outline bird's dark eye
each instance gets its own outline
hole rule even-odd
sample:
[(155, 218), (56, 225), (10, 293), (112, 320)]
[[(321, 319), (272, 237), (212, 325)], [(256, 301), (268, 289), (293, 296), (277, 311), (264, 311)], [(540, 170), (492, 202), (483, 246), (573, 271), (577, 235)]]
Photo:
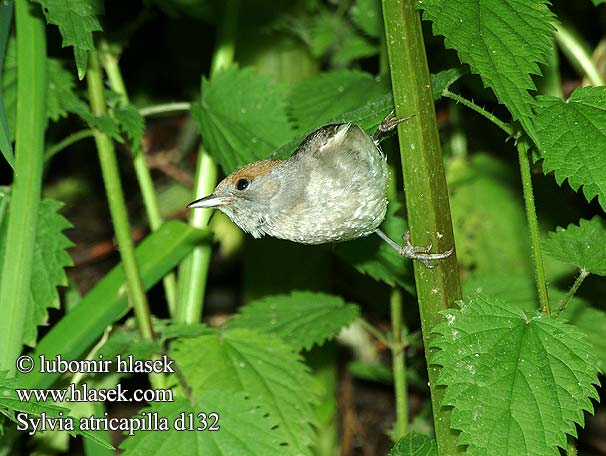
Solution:
[(250, 182), (249, 180), (245, 178), (241, 178), (236, 183), (236, 189), (242, 191), (249, 187)]

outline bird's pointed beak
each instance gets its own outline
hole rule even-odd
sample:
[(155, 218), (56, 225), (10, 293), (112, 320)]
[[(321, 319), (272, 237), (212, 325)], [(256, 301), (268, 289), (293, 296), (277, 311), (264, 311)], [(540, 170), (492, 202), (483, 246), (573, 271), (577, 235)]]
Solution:
[(212, 208), (224, 205), (228, 202), (226, 197), (216, 196), (212, 194), (202, 198), (194, 201), (188, 204), (186, 208)]

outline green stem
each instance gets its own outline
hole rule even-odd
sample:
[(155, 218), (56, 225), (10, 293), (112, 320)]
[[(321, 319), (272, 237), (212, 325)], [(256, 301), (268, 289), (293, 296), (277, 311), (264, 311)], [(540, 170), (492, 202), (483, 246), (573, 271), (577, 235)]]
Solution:
[[(151, 175), (146, 163), (145, 154), (141, 151), (133, 155), (133, 164), (143, 199), (147, 217), (152, 231), (156, 231), (161, 225), (163, 221), (161, 216)], [(129, 104), (129, 98), (119, 65), (117, 57), (110, 51), (108, 43), (103, 39), (100, 45), (102, 61), (107, 75), (111, 89), (119, 95), (121, 99), (121, 104), (125, 105)], [(174, 315), (176, 311), (177, 289), (175, 273), (171, 273), (162, 279), (170, 315)]]
[(563, 24), (559, 24), (555, 36), (555, 38), (562, 51), (567, 57), (571, 63), (577, 70), (581, 76), (586, 76), (593, 86), (602, 86), (606, 84), (601, 76), (584, 44), (577, 34)]
[[(193, 252), (181, 263), (179, 270), (178, 306), (176, 314), (176, 321), (183, 323), (194, 323), (200, 321), (203, 310), (204, 297), (212, 249), (212, 245), (203, 245), (195, 248)], [(239, 0), (228, 0), (225, 4), (222, 22), (219, 29), (218, 44), (212, 59), (210, 73), (211, 80), (220, 71), (230, 65), (234, 60), (237, 21), (239, 8)], [(218, 170), (216, 164), (204, 147), (200, 145), (194, 187), (193, 200), (209, 194), (213, 191), (216, 184)], [(199, 228), (207, 228), (211, 211), (207, 209), (198, 209), (193, 211), (190, 216), (190, 225)]]
[(473, 110), (483, 116), (505, 132), (509, 136), (514, 136), (514, 130), (511, 126), (494, 115), (481, 107), (477, 105), (472, 101), (468, 100), (461, 96), (446, 89), (442, 94), (443, 96), (451, 99)]
[(546, 316), (551, 314), (545, 277), (540, 240), (539, 230), (533, 193), (529, 159), (528, 158), (528, 145), (523, 141), (519, 141), (517, 145), (523, 190), (523, 194), (531, 244), (531, 250), (535, 271), (535, 277), (541, 310)]
[(177, 112), (190, 112), (191, 102), (173, 102), (169, 103), (155, 105), (140, 109), (139, 113), (144, 117), (152, 116), (162, 114), (171, 114)]
[(360, 324), (367, 332), (373, 336), (387, 347), (390, 347), (394, 344), (386, 338), (382, 331), (377, 328), (366, 320), (360, 317)]
[(407, 385), (405, 374), (406, 367), (405, 365), (404, 344), (402, 338), (402, 296), (397, 288), (393, 288), (391, 292), (391, 296), (390, 300), (393, 341), (391, 345), (395, 395), (396, 401), (396, 422), (395, 427), (396, 435), (394, 439), (396, 441), (408, 433), (408, 408)]
[(38, 5), (33, 4), (28, 0), (15, 0), (15, 11), (18, 68), (17, 73), (17, 102), (14, 177), (11, 192), (11, 199), (8, 215), (4, 257), (2, 261), (2, 272), (0, 282), (0, 306), (2, 313), (0, 326), (0, 371), (7, 371), (10, 376), (15, 373), (15, 360), (22, 348), (26, 316), (30, 310), (30, 289), (36, 230), (41, 192), (42, 175), (44, 160), (44, 134), (46, 122), (46, 94), (47, 82), (45, 24)]
[[(406, 117), (414, 113), (414, 117), (398, 126), (398, 133), (409, 227), (412, 241), (418, 245), (426, 245), (430, 240), (437, 251), (442, 252), (454, 247), (454, 241), (448, 196), (434, 105), (432, 99), (431, 84), (419, 14), (415, 7), (415, 0), (382, 0), (383, 14), (396, 113), (397, 117)], [(454, 455), (461, 452), (456, 443), (456, 433), (450, 429), (451, 411), (440, 406), (445, 391), (437, 385), (439, 368), (431, 362), (434, 349), (430, 349), (433, 337), (432, 330), (443, 318), (440, 312), (451, 306), (461, 295), (456, 256), (453, 255), (436, 263), (436, 267), (430, 270), (418, 262), (414, 262), (415, 279), (431, 393), (436, 438), (440, 454)]]
[(62, 150), (79, 141), (86, 138), (93, 137), (95, 132), (91, 129), (84, 129), (69, 135), (57, 143), (47, 149), (45, 155), (45, 161), (47, 161)]
[[(127, 282), (128, 293), (133, 306), (139, 329), (143, 338), (149, 339), (153, 338), (153, 332), (150, 311), (136, 261), (133, 242), (131, 238), (125, 201), (119, 174), (116, 156), (112, 140), (104, 133), (96, 130), (95, 138), (111, 216)], [(100, 115), (106, 112), (103, 80), (98, 57), (96, 51), (91, 51), (89, 57), (89, 68), (86, 75), (92, 111), (94, 115)]]
[[(191, 254), (182, 261), (179, 270), (178, 308), (175, 317), (177, 322), (184, 323), (194, 323), (199, 322), (201, 318), (208, 271), (212, 250), (212, 245), (195, 247)], [(198, 156), (197, 171), (195, 180), (194, 195), (207, 195), (213, 191), (217, 180), (217, 165), (204, 148), (200, 147)], [(190, 225), (202, 229), (207, 228), (211, 213), (211, 209), (197, 209), (190, 215)]]
[(572, 286), (567, 293), (560, 303), (555, 313), (558, 315), (563, 312), (570, 301), (573, 298), (581, 284), (590, 273), (586, 269), (581, 269), (580, 272)]

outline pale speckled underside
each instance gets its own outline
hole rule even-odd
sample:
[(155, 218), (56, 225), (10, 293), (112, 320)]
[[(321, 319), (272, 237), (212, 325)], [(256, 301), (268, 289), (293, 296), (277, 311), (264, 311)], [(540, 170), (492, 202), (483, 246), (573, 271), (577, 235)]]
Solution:
[[(266, 234), (278, 238), (306, 244), (318, 244), (344, 241), (368, 235), (376, 230), (385, 217), (387, 205), (386, 192), (388, 181), (388, 170), (386, 160), (369, 135), (356, 125), (344, 124), (326, 126), (309, 135), (293, 155), (288, 159), (278, 164), (268, 173), (253, 180), (250, 187), (232, 204), (220, 207), (235, 223), (255, 237), (260, 237)], [(238, 197), (238, 192), (231, 191), (233, 196)]]

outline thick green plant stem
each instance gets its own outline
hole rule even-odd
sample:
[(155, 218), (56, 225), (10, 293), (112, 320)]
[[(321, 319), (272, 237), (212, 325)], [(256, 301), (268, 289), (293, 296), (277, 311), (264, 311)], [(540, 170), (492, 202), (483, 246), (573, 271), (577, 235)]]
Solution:
[(0, 322), (0, 371), (7, 371), (11, 376), (15, 371), (15, 360), (21, 351), (25, 321), (30, 304), (30, 288), (32, 265), (44, 160), (44, 133), (46, 122), (46, 96), (47, 84), (45, 24), (39, 6), (27, 0), (15, 0), (15, 11), (18, 71), (17, 102), (15, 163), (6, 237), (2, 271), (0, 282), (0, 307), (2, 315)]
[[(203, 310), (204, 297), (212, 249), (211, 245), (204, 245), (196, 248), (181, 264), (179, 270), (178, 303), (176, 315), (176, 320), (181, 323), (194, 323), (200, 321)], [(236, 29), (239, 7), (239, 0), (229, 0), (225, 3), (223, 19), (220, 27), (217, 46), (212, 59), (210, 73), (211, 78), (221, 70), (229, 66), (233, 62), (235, 49)], [(217, 165), (203, 146), (200, 145), (194, 185), (193, 200), (209, 194), (214, 190), (217, 178)], [(202, 229), (207, 228), (211, 213), (211, 209), (197, 209), (191, 212), (190, 223), (194, 227)]]
[(404, 350), (405, 347), (402, 338), (402, 296), (401, 291), (397, 288), (392, 288), (390, 297), (391, 317), (393, 340), (390, 346), (392, 353), (392, 363), (396, 404), (396, 422), (395, 427), (396, 435), (394, 439), (396, 441), (408, 433), (408, 407), (407, 384), (405, 375), (406, 369)]
[[(146, 296), (135, 257), (134, 245), (131, 237), (125, 201), (119, 174), (115, 151), (111, 137), (99, 131), (95, 131), (95, 139), (111, 216), (118, 246), (127, 280), (128, 295), (133, 306), (139, 330), (142, 336), (150, 339), (154, 337), (151, 321), (151, 317)], [(106, 113), (106, 106), (101, 68), (96, 51), (91, 51), (89, 57), (89, 66), (86, 76), (93, 115), (100, 115)]]
[(549, 303), (542, 256), (539, 229), (534, 199), (528, 154), (528, 147), (525, 141), (522, 140), (517, 143), (518, 154), (523, 190), (523, 194), (531, 244), (531, 250), (535, 272), (535, 278), (541, 311), (546, 315), (550, 315), (551, 311)]
[[(454, 247), (454, 241), (447, 189), (427, 63), (419, 14), (415, 9), (415, 0), (382, 0), (385, 30), (395, 107), (397, 117), (415, 116), (399, 125), (398, 132), (404, 184), (406, 192), (408, 221), (412, 242), (417, 245), (425, 245), (432, 241), (434, 251), (442, 252)], [(436, 262), (436, 267), (430, 270), (418, 262), (414, 263), (415, 278), (430, 385), (436, 438), (440, 454), (449, 455), (458, 454), (462, 450), (456, 446), (456, 434), (450, 430), (450, 411), (440, 406), (445, 388), (437, 386), (438, 367), (431, 364), (432, 328), (443, 319), (439, 312), (453, 305), (456, 300), (462, 298), (455, 253), (446, 259)]]
[[(144, 206), (151, 230), (155, 231), (159, 228), (163, 221), (161, 216), (151, 175), (147, 165), (143, 151), (140, 151), (133, 156), (133, 164), (143, 199)], [(100, 45), (103, 65), (108, 78), (111, 89), (119, 95), (121, 104), (125, 105), (129, 104), (129, 98), (119, 65), (117, 57), (110, 51), (109, 46), (104, 39)], [(174, 273), (171, 273), (162, 279), (166, 298), (170, 314), (174, 316), (176, 310), (177, 288), (176, 277)]]

